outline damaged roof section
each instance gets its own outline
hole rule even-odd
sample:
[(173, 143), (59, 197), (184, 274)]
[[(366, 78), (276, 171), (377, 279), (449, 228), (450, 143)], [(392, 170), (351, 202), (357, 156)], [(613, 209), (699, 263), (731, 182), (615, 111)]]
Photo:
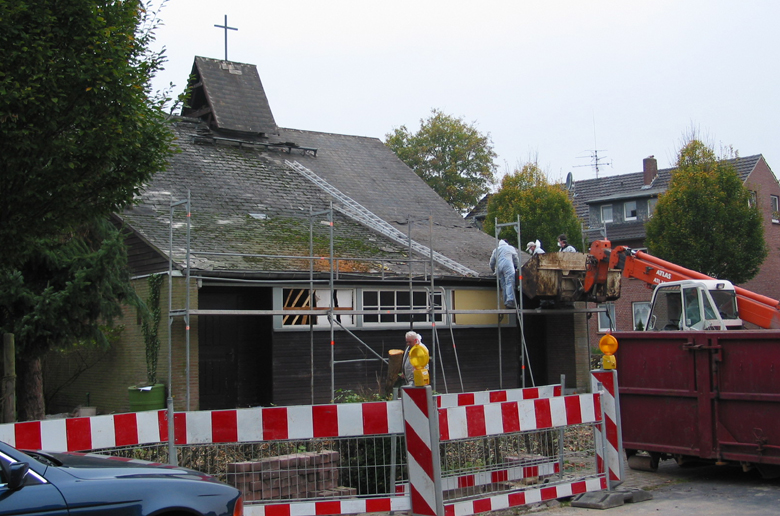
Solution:
[(191, 92), (187, 105), (182, 111), (182, 115), (204, 120), (212, 128), (235, 134), (265, 136), (278, 134), (278, 129), (256, 67), (253, 65), (200, 57), (196, 56), (189, 85)]
[[(277, 127), (254, 65), (195, 57), (189, 107), (170, 121), (180, 152), (174, 154), (167, 169), (158, 173), (144, 190), (136, 206), (121, 214), (135, 241), (157, 251), (158, 256), (168, 254), (171, 203), (191, 198), (191, 240), (187, 245), (185, 209), (173, 210), (173, 259), (178, 268), (184, 267), (187, 248), (192, 251), (192, 268), (206, 271), (254, 274), (300, 274), (311, 270), (309, 243), (312, 234), (315, 256), (330, 257), (331, 228), (326, 214), (333, 205), (333, 245), (339, 271), (353, 272), (375, 280), (377, 275), (408, 275), (411, 253), (412, 275), (448, 277), (454, 280), (491, 274), (488, 263), (495, 240), (477, 229), (449, 205), (377, 138), (334, 134)], [(137, 273), (149, 273), (156, 261), (148, 259), (148, 269), (136, 268)], [(326, 271), (327, 259), (316, 263), (314, 271)]]

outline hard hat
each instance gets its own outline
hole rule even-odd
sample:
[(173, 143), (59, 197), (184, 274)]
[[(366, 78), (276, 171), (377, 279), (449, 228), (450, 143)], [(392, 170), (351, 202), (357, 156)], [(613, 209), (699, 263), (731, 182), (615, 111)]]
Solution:
[(530, 250), (531, 247), (537, 245), (537, 243), (533, 241), (527, 243), (526, 251)]

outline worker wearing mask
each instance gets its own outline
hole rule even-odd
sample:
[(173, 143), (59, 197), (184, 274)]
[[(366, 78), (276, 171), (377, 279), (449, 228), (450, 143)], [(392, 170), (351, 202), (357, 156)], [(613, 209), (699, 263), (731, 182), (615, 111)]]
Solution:
[(567, 243), (567, 238), (565, 234), (558, 235), (558, 240), (559, 252), (577, 252), (575, 248)]
[(545, 252), (541, 246), (541, 242), (537, 239), (536, 241), (532, 241), (527, 244), (526, 252), (532, 255), (541, 254), (545, 254)]

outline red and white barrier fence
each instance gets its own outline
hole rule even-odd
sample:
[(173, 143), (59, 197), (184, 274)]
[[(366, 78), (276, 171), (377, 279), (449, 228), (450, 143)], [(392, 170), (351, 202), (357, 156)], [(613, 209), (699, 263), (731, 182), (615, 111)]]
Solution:
[[(339, 437), (406, 436), (409, 486), (398, 485), (395, 494), (361, 498), (306, 501), (271, 501), (258, 504), (246, 503), (246, 515), (275, 516), (307, 516), (412, 510), (416, 514), (435, 516), (465, 516), (481, 512), (510, 508), (606, 488), (623, 478), (616, 373), (612, 371), (594, 371), (592, 375), (593, 394), (562, 396), (561, 385), (432, 397), (431, 387), (405, 388), (400, 401), (365, 403), (261, 408), (175, 413), (175, 444), (233, 443)], [(532, 466), (522, 465), (442, 477), (439, 444), (448, 441), (563, 428), (590, 423), (596, 428), (598, 476), (531, 486), (518, 485), (516, 490), (450, 502), (443, 501), (443, 491), (560, 473), (560, 462), (552, 457)], [(164, 442), (168, 431), (167, 411), (145, 412), (30, 422), (0, 425), (0, 440), (22, 449), (62, 451), (80, 451)], [(604, 387), (600, 393), (594, 387), (599, 383)]]

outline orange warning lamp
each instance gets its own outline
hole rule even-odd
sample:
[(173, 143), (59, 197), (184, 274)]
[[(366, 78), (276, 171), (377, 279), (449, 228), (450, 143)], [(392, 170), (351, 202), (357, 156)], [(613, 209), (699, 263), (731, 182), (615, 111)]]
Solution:
[(426, 368), (429, 362), (429, 353), (425, 347), (416, 344), (409, 350), (409, 361), (414, 368), (414, 383), (417, 387), (429, 385), (430, 381), (429, 372)]
[(606, 370), (616, 369), (616, 358), (614, 355), (618, 348), (618, 341), (612, 334), (605, 334), (599, 341), (599, 347), (604, 355), (602, 358), (602, 367)]

